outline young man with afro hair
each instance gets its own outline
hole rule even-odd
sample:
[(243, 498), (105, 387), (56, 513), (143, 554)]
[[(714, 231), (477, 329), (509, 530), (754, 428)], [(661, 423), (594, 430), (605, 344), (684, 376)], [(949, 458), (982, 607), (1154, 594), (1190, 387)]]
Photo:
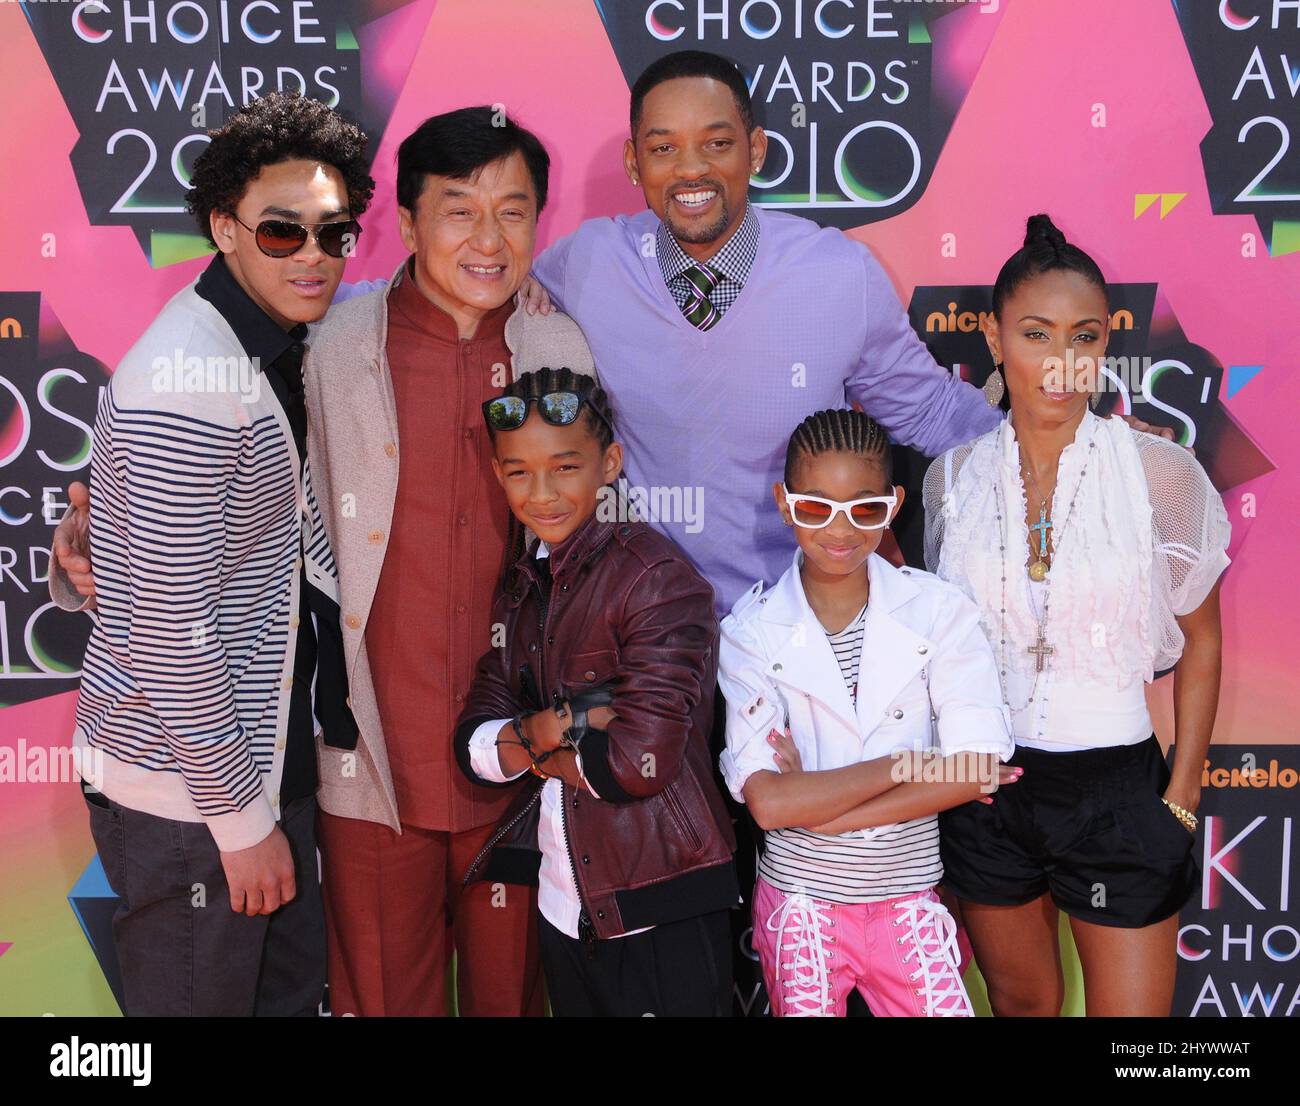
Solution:
[[(96, 622), (85, 655), (74, 741), (95, 748), (101, 770), (82, 780), (93, 838), (118, 903), (113, 926), (127, 1015), (315, 1015), (324, 991), (326, 950), (316, 851), (316, 725), (345, 740), (356, 731), (346, 698), (335, 564), (308, 473), (302, 364), (308, 324), (321, 319), (334, 296), (372, 194), (364, 133), (322, 103), (287, 93), (252, 100), (215, 132), (195, 163), (187, 205), (217, 254), (196, 280), (171, 298), (117, 368), (98, 408), (91, 467)], [(64, 607), (78, 604), (75, 575), (51, 572), (51, 591)]]

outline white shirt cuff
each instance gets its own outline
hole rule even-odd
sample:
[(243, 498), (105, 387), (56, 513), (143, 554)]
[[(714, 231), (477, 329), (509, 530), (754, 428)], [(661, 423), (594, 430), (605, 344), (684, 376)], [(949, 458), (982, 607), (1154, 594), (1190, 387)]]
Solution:
[(510, 724), (511, 718), (486, 721), (476, 728), (469, 741), (469, 749), (471, 766), (476, 775), (485, 781), (503, 783), (516, 779), (525, 774), (528, 768), (509, 776), (505, 775), (501, 768), (496, 740), (502, 728)]

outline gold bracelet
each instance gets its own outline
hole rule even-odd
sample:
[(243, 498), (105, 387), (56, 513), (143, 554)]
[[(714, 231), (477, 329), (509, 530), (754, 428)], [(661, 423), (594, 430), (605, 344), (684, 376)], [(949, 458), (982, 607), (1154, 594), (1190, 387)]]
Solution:
[(1195, 832), (1198, 824), (1197, 816), (1180, 805), (1162, 797), (1162, 801), (1174, 814), (1183, 825), (1191, 832)]

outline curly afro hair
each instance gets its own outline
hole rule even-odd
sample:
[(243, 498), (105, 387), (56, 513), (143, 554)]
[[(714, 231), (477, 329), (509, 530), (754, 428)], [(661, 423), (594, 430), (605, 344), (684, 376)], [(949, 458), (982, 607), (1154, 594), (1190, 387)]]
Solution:
[(196, 158), (186, 202), (202, 233), (215, 248), (209, 219), (213, 211), (233, 213), (248, 185), (266, 166), (297, 158), (313, 160), (336, 167), (344, 179), (351, 216), (360, 216), (370, 204), (375, 182), (368, 173), (365, 133), (323, 103), (296, 93), (273, 93), (249, 102), (220, 128), (207, 132), (211, 141)]

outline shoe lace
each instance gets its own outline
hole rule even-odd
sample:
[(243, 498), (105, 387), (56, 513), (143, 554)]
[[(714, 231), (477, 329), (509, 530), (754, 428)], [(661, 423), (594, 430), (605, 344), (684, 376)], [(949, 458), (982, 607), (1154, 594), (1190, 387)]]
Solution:
[(801, 891), (785, 896), (784, 902), (771, 913), (766, 923), (768, 930), (778, 933), (776, 982), (786, 993), (782, 995), (787, 1016), (798, 1017), (829, 1016), (831, 1002), (830, 975), (827, 962), (834, 954), (825, 947), (836, 939), (822, 931), (835, 925), (830, 916), (830, 904), (814, 899)]
[(901, 959), (906, 963), (915, 957), (918, 966), (910, 977), (913, 982), (921, 981), (916, 993), (925, 997), (927, 1017), (974, 1016), (959, 974), (960, 955), (958, 947), (956, 922), (942, 903), (925, 897), (919, 897), (896, 903), (895, 908), (900, 914), (893, 925), (906, 928), (907, 932), (898, 938), (898, 942), (909, 946)]

